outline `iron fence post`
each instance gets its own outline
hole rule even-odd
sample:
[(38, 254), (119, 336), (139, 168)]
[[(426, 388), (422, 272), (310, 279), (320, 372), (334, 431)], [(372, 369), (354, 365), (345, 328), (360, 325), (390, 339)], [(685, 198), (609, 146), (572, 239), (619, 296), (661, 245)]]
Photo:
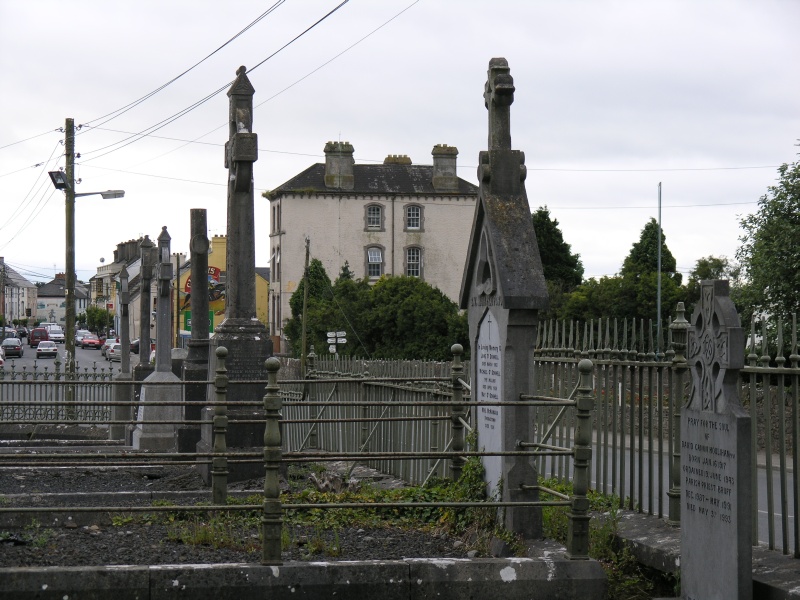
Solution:
[(217, 364), (215, 380), (215, 400), (213, 424), (213, 454), (211, 471), (212, 481), (212, 491), (213, 505), (224, 505), (227, 500), (227, 484), (228, 468), (227, 459), (224, 455), (227, 451), (226, 435), (228, 423), (227, 410), (227, 390), (228, 380), (225, 362), (228, 352), (225, 347), (220, 346), (216, 350)]
[[(454, 453), (459, 453), (464, 451), (465, 443), (464, 426), (461, 420), (464, 414), (463, 397), (463, 388), (460, 380), (463, 376), (463, 365), (461, 360), (463, 353), (463, 347), (459, 344), (455, 344), (450, 348), (453, 355), (453, 360), (451, 368), (451, 373), (453, 392), (451, 410), (452, 438), (452, 442), (451, 446)], [(451, 462), (451, 467), (452, 477), (455, 482), (460, 478), (464, 459), (460, 456), (454, 456)]]
[(576, 417), (575, 444), (573, 448), (574, 464), (573, 491), (571, 509), (568, 516), (567, 557), (573, 560), (589, 559), (589, 501), (587, 497), (588, 492), (592, 451), (592, 412), (594, 408), (593, 379), (593, 362), (588, 359), (583, 359), (578, 363), (579, 385), (576, 400)]
[(674, 388), (671, 393), (670, 404), (672, 408), (672, 454), (670, 468), (670, 488), (667, 494), (669, 498), (668, 524), (679, 527), (681, 518), (681, 478), (680, 474), (681, 460), (681, 435), (680, 430), (681, 408), (683, 403), (684, 377), (688, 367), (685, 355), (689, 325), (689, 323), (685, 318), (684, 302), (679, 302), (676, 309), (677, 316), (669, 327), (672, 334), (672, 348), (674, 352), (672, 363)]
[(267, 565), (281, 564), (281, 545), (282, 511), (280, 499), (279, 473), (282, 457), (280, 423), (280, 414), (282, 403), (277, 377), (280, 363), (276, 357), (270, 357), (265, 364), (268, 375), (268, 385), (263, 399), (266, 419), (264, 438), (264, 457), (266, 469), (264, 484), (263, 514), (261, 518), (262, 542), (262, 564)]

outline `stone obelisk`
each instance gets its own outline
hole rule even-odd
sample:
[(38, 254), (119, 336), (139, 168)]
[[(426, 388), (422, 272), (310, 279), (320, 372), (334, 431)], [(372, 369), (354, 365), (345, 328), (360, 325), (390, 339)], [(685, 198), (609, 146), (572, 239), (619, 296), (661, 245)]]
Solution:
[[(216, 368), (216, 347), (227, 347), (228, 390), (229, 414), (235, 420), (235, 403), (243, 401), (258, 402), (263, 396), (267, 374), (264, 364), (272, 352), (266, 327), (256, 318), (254, 200), (253, 164), (257, 159), (257, 136), (253, 131), (253, 96), (255, 91), (246, 74), (246, 69), (243, 65), (237, 71), (237, 76), (229, 91), (229, 139), (225, 146), (225, 165), (228, 170), (226, 287), (225, 319), (216, 329), (209, 351), (209, 373), (214, 373)], [(250, 448), (263, 445), (263, 425), (233, 425), (228, 428), (228, 447)], [(245, 463), (231, 465), (229, 480), (247, 478), (264, 471), (262, 466)], [(210, 425), (203, 426), (202, 437), (196, 448), (206, 453), (213, 445)], [(244, 407), (238, 412), (242, 419), (257, 418), (258, 411)], [(209, 398), (213, 401), (213, 389)]]

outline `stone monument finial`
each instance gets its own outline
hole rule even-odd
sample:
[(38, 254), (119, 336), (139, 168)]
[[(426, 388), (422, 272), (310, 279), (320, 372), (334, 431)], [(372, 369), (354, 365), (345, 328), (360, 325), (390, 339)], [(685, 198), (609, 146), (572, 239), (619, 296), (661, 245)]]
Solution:
[(494, 58), (490, 60), (487, 79), (485, 86), (484, 98), (489, 118), (489, 126), (488, 130), (489, 136), (488, 145), (489, 149), (511, 149), (510, 122), (510, 107), (513, 102), (515, 89), (508, 62), (505, 58)]

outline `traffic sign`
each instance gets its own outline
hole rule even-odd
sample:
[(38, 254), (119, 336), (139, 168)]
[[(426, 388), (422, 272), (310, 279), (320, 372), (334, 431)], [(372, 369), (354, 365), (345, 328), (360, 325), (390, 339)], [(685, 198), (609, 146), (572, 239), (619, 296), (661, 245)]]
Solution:
[[(348, 341), (344, 338), (337, 338), (336, 341), (336, 343), (341, 344), (343, 344), (347, 342)], [(329, 342), (330, 344), (330, 339)]]
[(332, 344), (336, 343), (336, 341), (337, 341), (335, 337), (328, 337), (327, 339), (327, 343)]
[(336, 353), (336, 346), (332, 344), (332, 345), (329, 346), (329, 352), (332, 353)]
[[(345, 337), (346, 335), (346, 331), (337, 331), (335, 334), (336, 336), (341, 337)], [(333, 334), (328, 334), (331, 335)]]
[(326, 333), (327, 337), (332, 337), (336, 336), (336, 332), (332, 331), (330, 331)]

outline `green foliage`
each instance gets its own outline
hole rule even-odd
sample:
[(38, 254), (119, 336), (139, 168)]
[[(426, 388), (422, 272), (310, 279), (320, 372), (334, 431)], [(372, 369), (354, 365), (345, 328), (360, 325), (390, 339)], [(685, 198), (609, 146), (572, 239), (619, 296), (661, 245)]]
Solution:
[(368, 321), (370, 355), (375, 358), (395, 359), (402, 358), (429, 360), (450, 360), (450, 346), (457, 341), (468, 348), (467, 338), (455, 339), (449, 336), (460, 329), (458, 307), (438, 289), (417, 278), (411, 277), (386, 277), (380, 279), (371, 289), (371, 310)]
[(557, 219), (551, 217), (547, 205), (540, 207), (532, 214), (532, 220), (537, 239), (539, 251), (542, 261), (545, 279), (549, 282), (559, 282), (568, 292), (582, 283), (584, 268), (579, 254), (572, 253), (570, 244), (565, 242)]
[(758, 211), (741, 219), (740, 224), (745, 233), (740, 238), (741, 244), (736, 254), (749, 281), (747, 295), (760, 311), (787, 318), (800, 310), (800, 162), (781, 165), (778, 170), (779, 180), (777, 184), (769, 187), (767, 193), (760, 198)]
[[(598, 561), (606, 573), (608, 580), (608, 600), (648, 600), (655, 595), (678, 595), (679, 586), (674, 576), (661, 573), (644, 567), (637, 562), (635, 557), (627, 547), (621, 545), (617, 539), (621, 501), (618, 496), (605, 496), (594, 490), (589, 490), (588, 496), (592, 517), (590, 524), (590, 556)], [(559, 541), (563, 544), (567, 542), (568, 512), (562, 507), (544, 507), (543, 512), (543, 524), (545, 537)], [(572, 494), (572, 484), (557, 480), (540, 480), (540, 485), (565, 494)], [(542, 493), (542, 500), (553, 498), (549, 494)]]
[[(309, 296), (307, 302), (306, 320), (307, 350), (314, 344), (317, 354), (327, 351), (327, 331), (346, 331), (348, 343), (337, 348), (340, 355), (392, 359), (449, 360), (452, 343), (459, 343), (469, 349), (466, 314), (460, 314), (457, 306), (440, 291), (418, 278), (406, 277), (384, 277), (372, 286), (367, 280), (353, 280), (346, 264), (335, 282), (331, 283), (320, 261), (314, 258), (309, 267)], [(305, 277), (290, 300), (292, 315), (284, 330), (291, 342), (294, 355), (299, 356), (301, 349), (303, 291), (305, 286)]]
[(107, 328), (113, 321), (109, 312), (96, 306), (88, 306), (85, 313), (80, 314), (78, 320), (86, 329), (97, 332), (105, 331)]
[[(650, 220), (643, 229), (638, 242), (634, 243), (629, 254), (624, 261), (619, 275), (587, 280), (569, 295), (558, 315), (562, 318), (585, 320), (609, 317), (622, 319), (629, 318), (655, 322), (657, 317), (658, 283), (658, 225), (654, 218)], [(682, 275), (676, 272), (676, 261), (666, 245), (666, 236), (661, 232), (662, 262), (661, 293), (661, 323), (667, 323), (678, 302), (684, 300), (686, 291), (681, 287)]]
[[(639, 242), (634, 243), (628, 255), (623, 262), (620, 273), (623, 277), (631, 276), (637, 277), (643, 274), (658, 271), (658, 248), (659, 244), (658, 229), (658, 222), (652, 217), (641, 231)], [(675, 279), (677, 284), (681, 284), (681, 276), (676, 271), (676, 261), (666, 244), (666, 237), (662, 229), (661, 234), (661, 272), (670, 274)]]

